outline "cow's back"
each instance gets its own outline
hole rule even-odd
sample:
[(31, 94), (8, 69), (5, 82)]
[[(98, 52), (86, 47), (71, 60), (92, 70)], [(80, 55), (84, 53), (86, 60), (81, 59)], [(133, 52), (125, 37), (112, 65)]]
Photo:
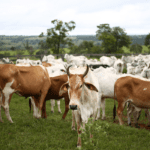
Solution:
[(115, 84), (115, 93), (117, 97), (117, 100), (126, 101), (126, 100), (130, 101), (138, 107), (145, 108), (150, 108), (150, 83), (149, 81), (145, 81), (140, 79), (128, 76), (126, 77), (122, 77), (117, 80)]

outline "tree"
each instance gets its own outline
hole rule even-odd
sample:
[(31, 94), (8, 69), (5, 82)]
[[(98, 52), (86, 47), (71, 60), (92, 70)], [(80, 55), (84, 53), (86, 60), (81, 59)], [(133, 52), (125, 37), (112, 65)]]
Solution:
[(104, 41), (102, 42), (102, 46), (103, 48), (105, 53), (115, 53), (121, 50), (121, 47), (124, 46), (129, 47), (131, 43), (131, 40), (129, 36), (127, 36), (123, 29), (119, 27), (115, 27), (111, 28), (110, 29), (109, 24), (102, 24), (96, 27), (99, 29), (96, 32), (96, 36), (98, 39)]
[(84, 41), (79, 45), (79, 49), (83, 50), (87, 53), (90, 53), (91, 49), (94, 45), (94, 41)]
[(111, 32), (114, 37), (115, 37), (116, 41), (115, 46), (116, 52), (120, 51), (121, 49), (121, 47), (125, 46), (129, 48), (129, 47), (132, 42), (131, 43), (131, 38), (128, 36), (126, 34), (122, 28), (118, 27), (113, 27)]
[(34, 51), (35, 51), (31, 45), (30, 48), (27, 50), (30, 55), (33, 55)]
[(70, 51), (69, 53), (72, 54), (79, 54), (80, 52), (80, 50), (78, 46), (74, 44), (73, 45), (69, 47)]
[(114, 45), (116, 41), (116, 40), (112, 34), (110, 33), (105, 32), (101, 33), (101, 34), (98, 39), (103, 41), (101, 45), (104, 50), (104, 53), (111, 53), (116, 51), (114, 47), (116, 46)]
[(15, 47), (13, 46), (9, 49), (13, 51), (15, 50)]
[(150, 45), (150, 33), (146, 36), (144, 44), (145, 45), (147, 46)]
[(142, 46), (136, 43), (137, 44), (133, 44), (130, 49), (131, 52), (137, 53), (141, 53), (142, 51)]
[(61, 43), (63, 45), (68, 45), (66, 44), (70, 45), (72, 44), (72, 40), (68, 38), (67, 37), (68, 32), (73, 30), (75, 27), (75, 22), (73, 21), (63, 23), (63, 21), (60, 21), (56, 19), (54, 20), (52, 20), (51, 23), (55, 24), (55, 27), (53, 28), (47, 29), (47, 37), (46, 42), (49, 48), (52, 48), (53, 53), (58, 54), (60, 53), (60, 47)]
[(103, 53), (103, 51), (101, 47), (102, 46), (95, 45), (91, 48), (91, 52), (89, 53), (95, 53), (96, 54)]
[(30, 48), (28, 40), (27, 39), (26, 43), (23, 43), (24, 46), (26, 50), (29, 50)]

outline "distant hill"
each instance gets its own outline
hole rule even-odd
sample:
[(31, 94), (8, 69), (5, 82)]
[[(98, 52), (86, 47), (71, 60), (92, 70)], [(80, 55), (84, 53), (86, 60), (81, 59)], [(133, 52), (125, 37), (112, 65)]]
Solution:
[[(39, 47), (39, 45), (38, 45), (41, 40), (46, 41), (46, 36), (41, 38), (40, 38), (37, 36), (10, 36), (0, 35), (0, 50), (10, 50), (10, 49), (12, 46), (16, 48), (17, 49), (25, 49), (23, 43), (26, 43), (27, 39), (28, 40), (30, 47), (31, 45), (34, 49), (38, 49)], [(101, 45), (102, 41), (99, 41), (96, 37), (96, 35), (69, 35), (71, 36), (67, 36), (72, 39), (75, 44), (78, 45), (83, 41), (85, 40), (88, 41), (94, 41), (94, 44), (97, 45)], [(132, 38), (132, 42), (131, 46), (132, 45), (136, 43), (142, 45), (144, 45), (144, 43), (146, 35), (128, 35)]]

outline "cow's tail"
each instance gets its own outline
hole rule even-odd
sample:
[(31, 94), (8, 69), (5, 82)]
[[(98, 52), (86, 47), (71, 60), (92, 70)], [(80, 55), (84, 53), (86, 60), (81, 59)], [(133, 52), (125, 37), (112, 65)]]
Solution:
[(31, 97), (29, 97), (29, 111), (31, 114)]
[(116, 110), (115, 97), (115, 84), (114, 87), (114, 102), (113, 115), (113, 120), (115, 121), (116, 114)]

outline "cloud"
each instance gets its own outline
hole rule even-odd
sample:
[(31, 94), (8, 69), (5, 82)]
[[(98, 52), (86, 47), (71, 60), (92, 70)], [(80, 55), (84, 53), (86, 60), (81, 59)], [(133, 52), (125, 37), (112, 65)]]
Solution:
[(76, 28), (68, 34), (70, 35), (89, 34), (95, 34), (97, 29), (97, 25), (106, 23), (110, 24), (110, 27), (120, 26), (122, 28), (126, 29), (127, 34), (147, 34), (150, 32), (149, 28), (150, 20), (150, 8), (149, 10), (150, 3), (148, 0), (144, 0), (141, 2), (140, 0), (134, 1), (136, 0), (129, 1), (131, 0), (113, 0), (115, 1), (107, 0), (104, 1), (94, 0), (91, 3), (91, 0), (82, 0), (82, 2), (78, 0), (59, 0), (55, 1), (43, 0), (26, 0), (19, 1), (21, 0), (17, 0), (9, 1), (11, 0), (0, 1), (0, 34), (11, 35), (15, 33), (19, 35), (38, 35), (42, 32), (46, 32), (47, 29), (53, 27), (53, 24), (50, 22), (55, 19), (61, 20), (64, 22), (68, 22), (72, 20), (76, 22)]

